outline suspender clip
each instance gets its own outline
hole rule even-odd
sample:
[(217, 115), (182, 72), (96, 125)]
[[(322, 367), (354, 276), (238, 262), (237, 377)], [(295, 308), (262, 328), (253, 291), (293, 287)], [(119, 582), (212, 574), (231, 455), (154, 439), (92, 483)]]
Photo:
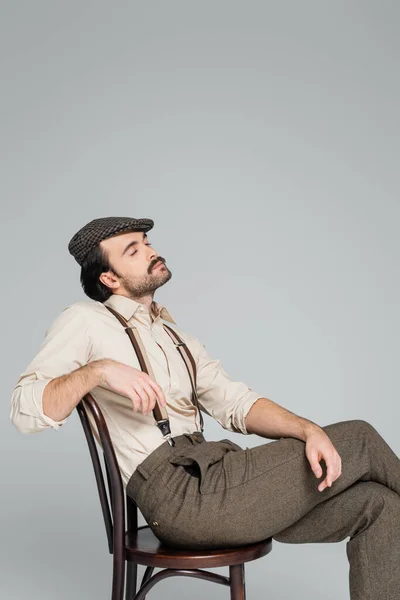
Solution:
[(170, 424), (169, 419), (163, 419), (156, 422), (157, 426), (160, 430), (162, 434), (163, 439), (167, 441), (168, 441), (169, 445), (171, 446), (175, 446), (175, 441), (172, 437), (170, 428)]

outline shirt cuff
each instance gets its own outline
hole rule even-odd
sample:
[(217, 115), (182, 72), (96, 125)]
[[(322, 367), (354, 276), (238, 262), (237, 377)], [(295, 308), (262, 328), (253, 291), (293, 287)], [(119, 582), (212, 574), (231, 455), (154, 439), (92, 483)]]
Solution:
[(242, 397), (239, 408), (235, 412), (232, 418), (232, 426), (236, 429), (238, 433), (247, 434), (251, 433), (246, 429), (245, 420), (248, 413), (255, 402), (259, 399), (264, 397), (264, 396), (252, 390), (251, 390)]
[(67, 421), (67, 417), (59, 421), (55, 421), (43, 413), (43, 393), (46, 386), (52, 379), (40, 379), (33, 382), (22, 391), (26, 394), (25, 399), (21, 406), (21, 412), (22, 412), (31, 416), (38, 420), (39, 424), (41, 424), (45, 427), (49, 426), (57, 430)]

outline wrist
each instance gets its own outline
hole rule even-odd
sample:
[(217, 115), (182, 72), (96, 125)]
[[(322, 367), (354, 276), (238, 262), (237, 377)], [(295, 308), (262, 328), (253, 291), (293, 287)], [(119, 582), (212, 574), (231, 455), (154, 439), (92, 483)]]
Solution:
[(93, 374), (94, 376), (94, 383), (93, 387), (97, 387), (99, 385), (103, 385), (106, 381), (106, 377), (109, 364), (109, 359), (99, 359), (91, 362), (87, 365)]
[(303, 436), (305, 442), (311, 435), (313, 435), (321, 431), (321, 427), (315, 423), (311, 421), (305, 420), (304, 424), (303, 425)]

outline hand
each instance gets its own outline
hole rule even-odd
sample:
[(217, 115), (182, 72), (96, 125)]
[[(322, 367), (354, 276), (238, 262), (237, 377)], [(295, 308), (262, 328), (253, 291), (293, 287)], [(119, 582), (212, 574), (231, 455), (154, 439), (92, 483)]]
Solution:
[(318, 489), (321, 493), (327, 487), (331, 487), (332, 483), (341, 475), (342, 463), (341, 458), (336, 450), (327, 434), (319, 427), (310, 432), (306, 438), (306, 447), (305, 452), (314, 473), (317, 478), (321, 477), (323, 472), (319, 462), (324, 458), (327, 468), (327, 474), (325, 479), (319, 484)]
[(166, 399), (163, 390), (156, 382), (152, 380), (148, 374), (140, 370), (119, 362), (109, 359), (103, 361), (102, 372), (102, 382), (107, 384), (114, 391), (131, 399), (134, 411), (137, 412), (140, 408), (145, 416), (155, 407), (157, 397), (160, 401), (161, 406), (166, 406)]

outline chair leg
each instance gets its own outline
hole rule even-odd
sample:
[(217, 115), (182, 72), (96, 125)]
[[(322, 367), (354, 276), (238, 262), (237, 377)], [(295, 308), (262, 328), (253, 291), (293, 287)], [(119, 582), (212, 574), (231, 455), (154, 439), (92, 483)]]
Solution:
[(137, 587), (137, 564), (131, 561), (127, 561), (126, 582), (125, 596), (125, 600), (132, 600), (136, 593)]
[(113, 562), (112, 585), (112, 589), (111, 600), (123, 600), (124, 594), (125, 570), (126, 562), (124, 557), (121, 551), (113, 553)]
[(230, 577), (230, 596), (231, 600), (246, 600), (245, 575), (245, 571), (244, 564), (240, 564), (236, 565), (232, 565), (229, 567)]

